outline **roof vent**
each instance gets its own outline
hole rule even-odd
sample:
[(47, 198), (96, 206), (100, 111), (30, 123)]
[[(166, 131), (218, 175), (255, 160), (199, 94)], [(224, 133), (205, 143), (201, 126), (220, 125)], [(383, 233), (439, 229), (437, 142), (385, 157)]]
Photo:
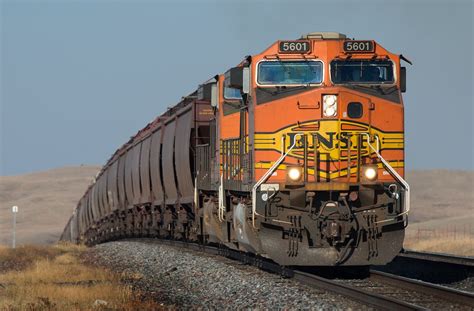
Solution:
[(301, 36), (301, 39), (345, 39), (346, 37), (346, 35), (340, 33), (334, 32), (310, 32), (312, 33), (305, 34)]

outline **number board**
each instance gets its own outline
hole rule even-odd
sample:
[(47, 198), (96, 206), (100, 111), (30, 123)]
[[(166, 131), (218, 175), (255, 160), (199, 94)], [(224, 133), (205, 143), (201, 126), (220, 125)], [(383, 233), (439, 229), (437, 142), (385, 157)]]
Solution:
[(352, 40), (350, 41), (344, 41), (343, 48), (344, 52), (351, 53), (369, 53), (374, 52), (374, 49), (375, 45), (373, 41), (362, 41)]
[(295, 40), (291, 41), (279, 41), (279, 53), (286, 54), (298, 54), (309, 53), (311, 50), (311, 46), (309, 41), (305, 40)]

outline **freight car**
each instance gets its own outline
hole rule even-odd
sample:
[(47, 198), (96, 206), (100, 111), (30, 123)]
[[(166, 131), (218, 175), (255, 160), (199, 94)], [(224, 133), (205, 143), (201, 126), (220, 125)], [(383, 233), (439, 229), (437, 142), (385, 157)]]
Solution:
[(400, 63), (408, 60), (401, 55), (391, 53), (373, 40), (355, 40), (338, 33), (310, 33), (297, 40), (277, 41), (261, 53), (247, 57), (235, 67), (210, 79), (140, 131), (112, 155), (79, 202), (60, 239), (89, 245), (126, 237), (147, 236), (219, 244), (232, 249), (259, 254), (287, 266), (356, 266), (387, 264), (398, 254), (402, 247), (409, 208), (409, 186), (404, 179), (404, 112), (402, 94), (406, 88), (406, 70)]

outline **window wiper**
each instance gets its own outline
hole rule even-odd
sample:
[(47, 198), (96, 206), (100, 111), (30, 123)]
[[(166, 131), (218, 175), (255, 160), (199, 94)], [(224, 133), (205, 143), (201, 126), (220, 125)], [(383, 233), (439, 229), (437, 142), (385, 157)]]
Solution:
[[(304, 61), (305, 59), (305, 64), (309, 67), (311, 71), (315, 76), (317, 75), (317, 71), (315, 67), (311, 66), (310, 62), (303, 54)], [(321, 83), (322, 81), (323, 77), (320, 77)], [(308, 86), (312, 83), (308, 82), (307, 84)]]
[(317, 73), (315, 69), (310, 65), (310, 61), (303, 55), (304, 61), (305, 59), (305, 64), (310, 68), (311, 72), (315, 74)]
[(387, 88), (382, 88), (382, 86), (380, 85), (371, 85), (370, 87), (373, 89), (380, 91), (381, 94), (384, 95), (389, 95), (394, 92), (397, 88), (398, 87), (394, 86)]
[(288, 74), (290, 72), (288, 67), (289, 66), (285, 65), (285, 62), (281, 60), (279, 56), (277, 54), (276, 57), (279, 63), (284, 69)]
[(298, 90), (305, 89), (309, 87), (309, 83), (304, 85), (292, 87), (282, 86), (273, 86), (270, 91), (269, 88), (265, 88), (260, 86), (257, 86), (257, 90), (258, 89), (273, 96), (276, 95), (280, 94), (287, 93)]
[(373, 90), (377, 91), (383, 95), (389, 95), (393, 93), (393, 92), (397, 90), (397, 87), (395, 86), (390, 87), (386, 89), (382, 88), (381, 85), (368, 85), (354, 84), (350, 84), (354, 87), (362, 88), (367, 89)]

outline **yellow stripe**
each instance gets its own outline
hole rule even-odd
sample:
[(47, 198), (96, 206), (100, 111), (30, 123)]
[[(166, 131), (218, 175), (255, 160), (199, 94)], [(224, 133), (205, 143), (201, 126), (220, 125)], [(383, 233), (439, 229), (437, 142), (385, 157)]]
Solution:
[[(330, 172), (329, 177), (331, 179), (339, 177), (343, 177), (347, 176), (347, 168)], [(263, 169), (268, 170), (274, 163), (265, 163), (259, 162), (255, 164), (255, 169)], [(404, 168), (404, 162), (402, 161), (387, 161), (393, 168)], [(277, 171), (286, 171), (287, 165), (285, 164), (280, 164)], [(323, 171), (319, 171), (319, 177), (324, 178), (328, 178), (328, 173)], [(314, 168), (307, 168), (308, 175), (314, 175)], [(357, 167), (351, 167), (351, 174), (357, 174)], [(378, 168), (383, 168), (383, 164), (378, 162)]]

